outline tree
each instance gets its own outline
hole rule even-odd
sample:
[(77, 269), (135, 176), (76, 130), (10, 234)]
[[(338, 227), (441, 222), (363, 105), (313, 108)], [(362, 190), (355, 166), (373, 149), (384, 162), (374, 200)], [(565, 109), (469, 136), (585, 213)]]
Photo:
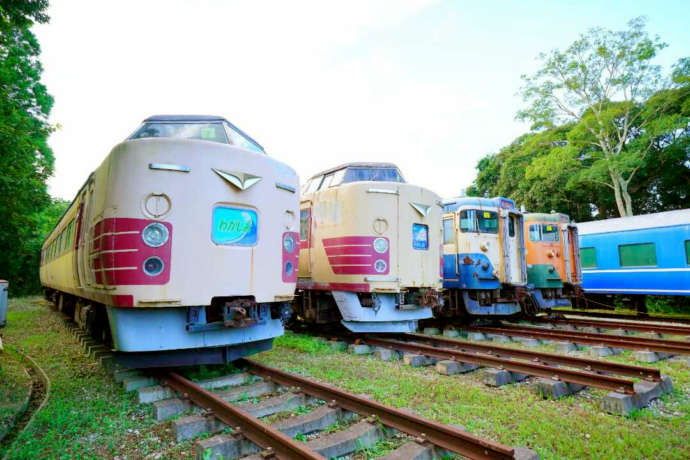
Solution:
[(47, 120), (54, 101), (40, 81), (42, 68), (38, 59), (40, 48), (36, 39), (30, 29), (34, 22), (47, 22), (48, 18), (44, 13), (47, 6), (47, 0), (22, 1), (14, 0), (3, 0), (0, 10), (0, 277), (7, 278), (11, 281), (13, 294), (27, 293), (37, 288), (37, 264), (35, 240), (40, 233), (37, 228), (37, 218), (51, 202), (46, 187), (46, 181), (53, 171), (53, 153), (46, 142), (52, 129)]
[[(554, 50), (547, 54), (541, 54), (542, 67), (532, 76), (522, 76), (524, 84), (521, 93), (527, 107), (516, 114), (518, 118), (531, 121), (533, 131), (546, 130), (565, 125), (571, 125), (567, 138), (567, 143), (552, 153), (573, 165), (578, 161), (582, 167), (573, 169), (574, 174), (569, 182), (570, 188), (578, 182), (600, 185), (613, 194), (619, 216), (633, 215), (634, 205), (631, 189), (637, 189), (639, 176), (647, 161), (649, 155), (657, 153), (660, 138), (678, 130), (687, 129), (687, 118), (680, 116), (661, 116), (667, 109), (666, 100), (660, 96), (657, 104), (644, 104), (652, 95), (666, 89), (676, 89), (687, 85), (689, 62), (683, 59), (677, 64), (671, 81), (663, 81), (660, 67), (651, 63), (656, 54), (666, 46), (658, 37), (650, 38), (644, 29), (645, 21), (642, 17), (628, 22), (629, 29), (617, 32), (596, 28), (583, 35), (564, 51)], [(542, 166), (554, 167), (553, 162), (545, 159)]]

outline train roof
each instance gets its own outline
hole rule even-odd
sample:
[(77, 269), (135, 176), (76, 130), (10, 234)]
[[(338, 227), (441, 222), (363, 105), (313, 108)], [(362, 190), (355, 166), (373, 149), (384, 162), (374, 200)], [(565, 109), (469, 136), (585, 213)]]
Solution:
[(455, 197), (442, 200), (442, 203), (444, 212), (449, 212), (457, 210), (457, 209), (462, 206), (495, 207), (496, 208), (515, 209), (515, 204), (513, 200), (507, 198), (501, 197), (486, 198), (482, 197)]
[(149, 122), (159, 122), (174, 121), (178, 122), (185, 121), (199, 122), (206, 121), (224, 121), (229, 123), (229, 121), (223, 117), (211, 115), (153, 115), (143, 120), (144, 123)]
[(557, 213), (524, 213), (524, 221), (536, 221), (561, 222), (565, 223), (570, 222), (570, 218), (567, 214)]
[(683, 225), (690, 225), (690, 209), (682, 209), (657, 213), (593, 221), (577, 224), (579, 235), (604, 233), (664, 227)]
[(336, 171), (344, 168), (351, 167), (358, 167), (389, 168), (395, 168), (400, 172), (398, 166), (392, 163), (380, 162), (349, 162), (328, 169), (320, 172), (310, 177), (310, 179)]

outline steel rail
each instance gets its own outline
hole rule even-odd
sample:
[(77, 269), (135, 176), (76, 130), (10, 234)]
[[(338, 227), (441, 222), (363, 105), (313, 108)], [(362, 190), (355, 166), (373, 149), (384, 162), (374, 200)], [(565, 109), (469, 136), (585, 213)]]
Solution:
[(364, 340), (368, 344), (399, 350), (407, 351), (432, 357), (497, 368), (519, 373), (604, 389), (626, 394), (635, 394), (634, 382), (631, 380), (605, 375), (564, 368), (559, 368), (532, 362), (518, 361), (486, 354), (470, 353), (452, 349), (435, 347), (390, 339), (373, 338), (369, 337)]
[(160, 379), (166, 384), (201, 407), (210, 410), (216, 418), (236, 430), (232, 434), (239, 433), (261, 447), (274, 453), (276, 458), (283, 459), (302, 459), (325, 460), (324, 456), (308, 448), (303, 444), (298, 442), (243, 410), (233, 406), (212, 393), (202, 388), (195, 383), (173, 372), (159, 374)]
[(455, 340), (443, 337), (422, 335), (422, 334), (409, 333), (399, 335), (403, 337), (438, 344), (450, 347), (456, 347), (461, 350), (465, 350), (495, 355), (529, 360), (545, 364), (549, 363), (584, 369), (590, 371), (605, 372), (632, 377), (637, 377), (652, 381), (661, 381), (661, 373), (659, 369), (598, 360), (540, 351), (535, 351), (485, 344)]
[(460, 326), (464, 329), (476, 332), (503, 335), (556, 340), (593, 345), (605, 345), (616, 348), (639, 350), (645, 350), (676, 354), (690, 354), (690, 343), (657, 339), (651, 339), (636, 337), (626, 337), (597, 333), (588, 333), (580, 331), (567, 331), (561, 330), (557, 331), (538, 327), (532, 327), (503, 325), (498, 327), (478, 326)]
[(655, 325), (651, 324), (643, 324), (618, 321), (595, 320), (591, 320), (575, 318), (556, 319), (546, 318), (539, 318), (538, 321), (542, 323), (567, 324), (586, 327), (594, 327), (606, 329), (617, 329), (632, 330), (642, 332), (653, 332), (677, 335), (690, 335), (690, 326)]
[(366, 416), (376, 416), (382, 424), (396, 429), (409, 435), (424, 439), (439, 447), (465, 456), (473, 459), (514, 458), (514, 449), (505, 445), (478, 437), (453, 427), (448, 426), (420, 417), (415, 414), (381, 404), (375, 401), (302, 377), (291, 374), (245, 358), (236, 361), (237, 365), (247, 367), (250, 372), (271, 380), (281, 385), (296, 387), (301, 391), (314, 397), (328, 401), (334, 401), (339, 406), (347, 410)]
[(686, 324), (690, 325), (690, 317), (679, 317), (661, 316), (645, 314), (639, 314), (635, 315), (631, 314), (611, 313), (603, 312), (592, 312), (585, 310), (571, 310), (547, 309), (546, 312), (551, 313), (557, 313), (567, 315), (572, 315), (596, 317), (615, 319), (623, 319), (639, 321), (660, 322), (669, 322), (673, 323)]

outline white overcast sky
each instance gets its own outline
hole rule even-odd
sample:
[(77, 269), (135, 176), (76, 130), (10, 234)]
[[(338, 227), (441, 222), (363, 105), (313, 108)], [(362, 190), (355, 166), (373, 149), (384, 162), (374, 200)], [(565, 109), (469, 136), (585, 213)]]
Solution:
[(397, 162), (409, 182), (423, 185), (446, 197), (456, 195), (474, 179), (477, 160), (503, 146), (528, 129), (514, 120), (521, 74), (535, 71), (537, 53), (568, 45), (590, 26), (622, 29), (631, 17), (647, 15), (649, 30), (670, 44), (658, 60), (666, 67), (690, 52), (689, 1), (577, 1), (497, 1), (487, 2), (415, 0), (377, 1), (149, 1), (51, 0), (50, 24), (34, 27), (42, 47), (43, 79), (56, 102), (50, 119), (61, 127), (49, 140), (56, 158), (55, 176), (49, 182), (51, 194), (69, 200), (114, 145), (131, 133), (144, 117), (154, 114), (209, 114), (225, 116), (261, 143), (270, 155), (293, 166), (303, 181), (318, 171), (344, 162), (366, 160)]

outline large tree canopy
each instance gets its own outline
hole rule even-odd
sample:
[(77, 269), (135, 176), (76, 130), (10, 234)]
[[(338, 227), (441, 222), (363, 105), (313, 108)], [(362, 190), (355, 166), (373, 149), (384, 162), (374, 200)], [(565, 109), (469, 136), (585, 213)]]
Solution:
[(556, 50), (539, 56), (543, 66), (532, 76), (523, 76), (524, 85), (521, 92), (527, 106), (518, 113), (518, 118), (531, 121), (534, 132), (569, 126), (566, 142), (549, 156), (559, 157), (541, 161), (543, 167), (557, 166), (558, 159), (577, 162), (581, 167), (572, 169), (577, 183), (603, 186), (601, 193), (611, 194), (620, 216), (633, 215), (635, 207), (634, 193), (645, 181), (643, 169), (649, 166), (650, 156), (656, 163), (660, 148), (664, 149), (674, 133), (687, 130), (688, 121), (687, 114), (669, 108), (687, 85), (688, 60), (681, 60), (674, 69), (673, 78), (663, 79), (660, 66), (652, 64), (657, 53), (666, 46), (658, 37), (650, 38), (644, 28), (645, 22), (641, 17), (629, 22), (629, 29), (622, 31), (612, 31), (596, 28), (583, 35), (564, 51)]
[(46, 189), (46, 181), (53, 171), (53, 155), (47, 143), (52, 128), (47, 121), (53, 102), (44, 85), (40, 83), (42, 68), (38, 58), (41, 49), (30, 28), (36, 22), (45, 22), (49, 19), (44, 14), (47, 4), (46, 0), (30, 1), (4, 0), (0, 6), (0, 277), (11, 281), (13, 295), (34, 291), (38, 288), (38, 270), (39, 254), (36, 241), (44, 235), (39, 229), (40, 215), (51, 202)]
[(554, 210), (568, 213), (577, 220), (590, 220), (594, 213), (603, 218), (687, 207), (690, 186), (690, 58), (681, 59), (674, 67), (669, 81), (662, 81), (660, 69), (649, 62), (664, 45), (657, 39), (650, 39), (644, 31), (642, 19), (631, 20), (629, 31), (617, 32), (594, 29), (582, 37), (563, 53), (557, 50), (541, 57), (545, 65), (534, 76), (526, 77), (522, 94), (529, 105), (517, 117), (533, 121), (532, 130), (498, 152), (481, 159), (477, 167), (478, 175), (468, 193), (509, 196), (532, 211), (548, 212)]

